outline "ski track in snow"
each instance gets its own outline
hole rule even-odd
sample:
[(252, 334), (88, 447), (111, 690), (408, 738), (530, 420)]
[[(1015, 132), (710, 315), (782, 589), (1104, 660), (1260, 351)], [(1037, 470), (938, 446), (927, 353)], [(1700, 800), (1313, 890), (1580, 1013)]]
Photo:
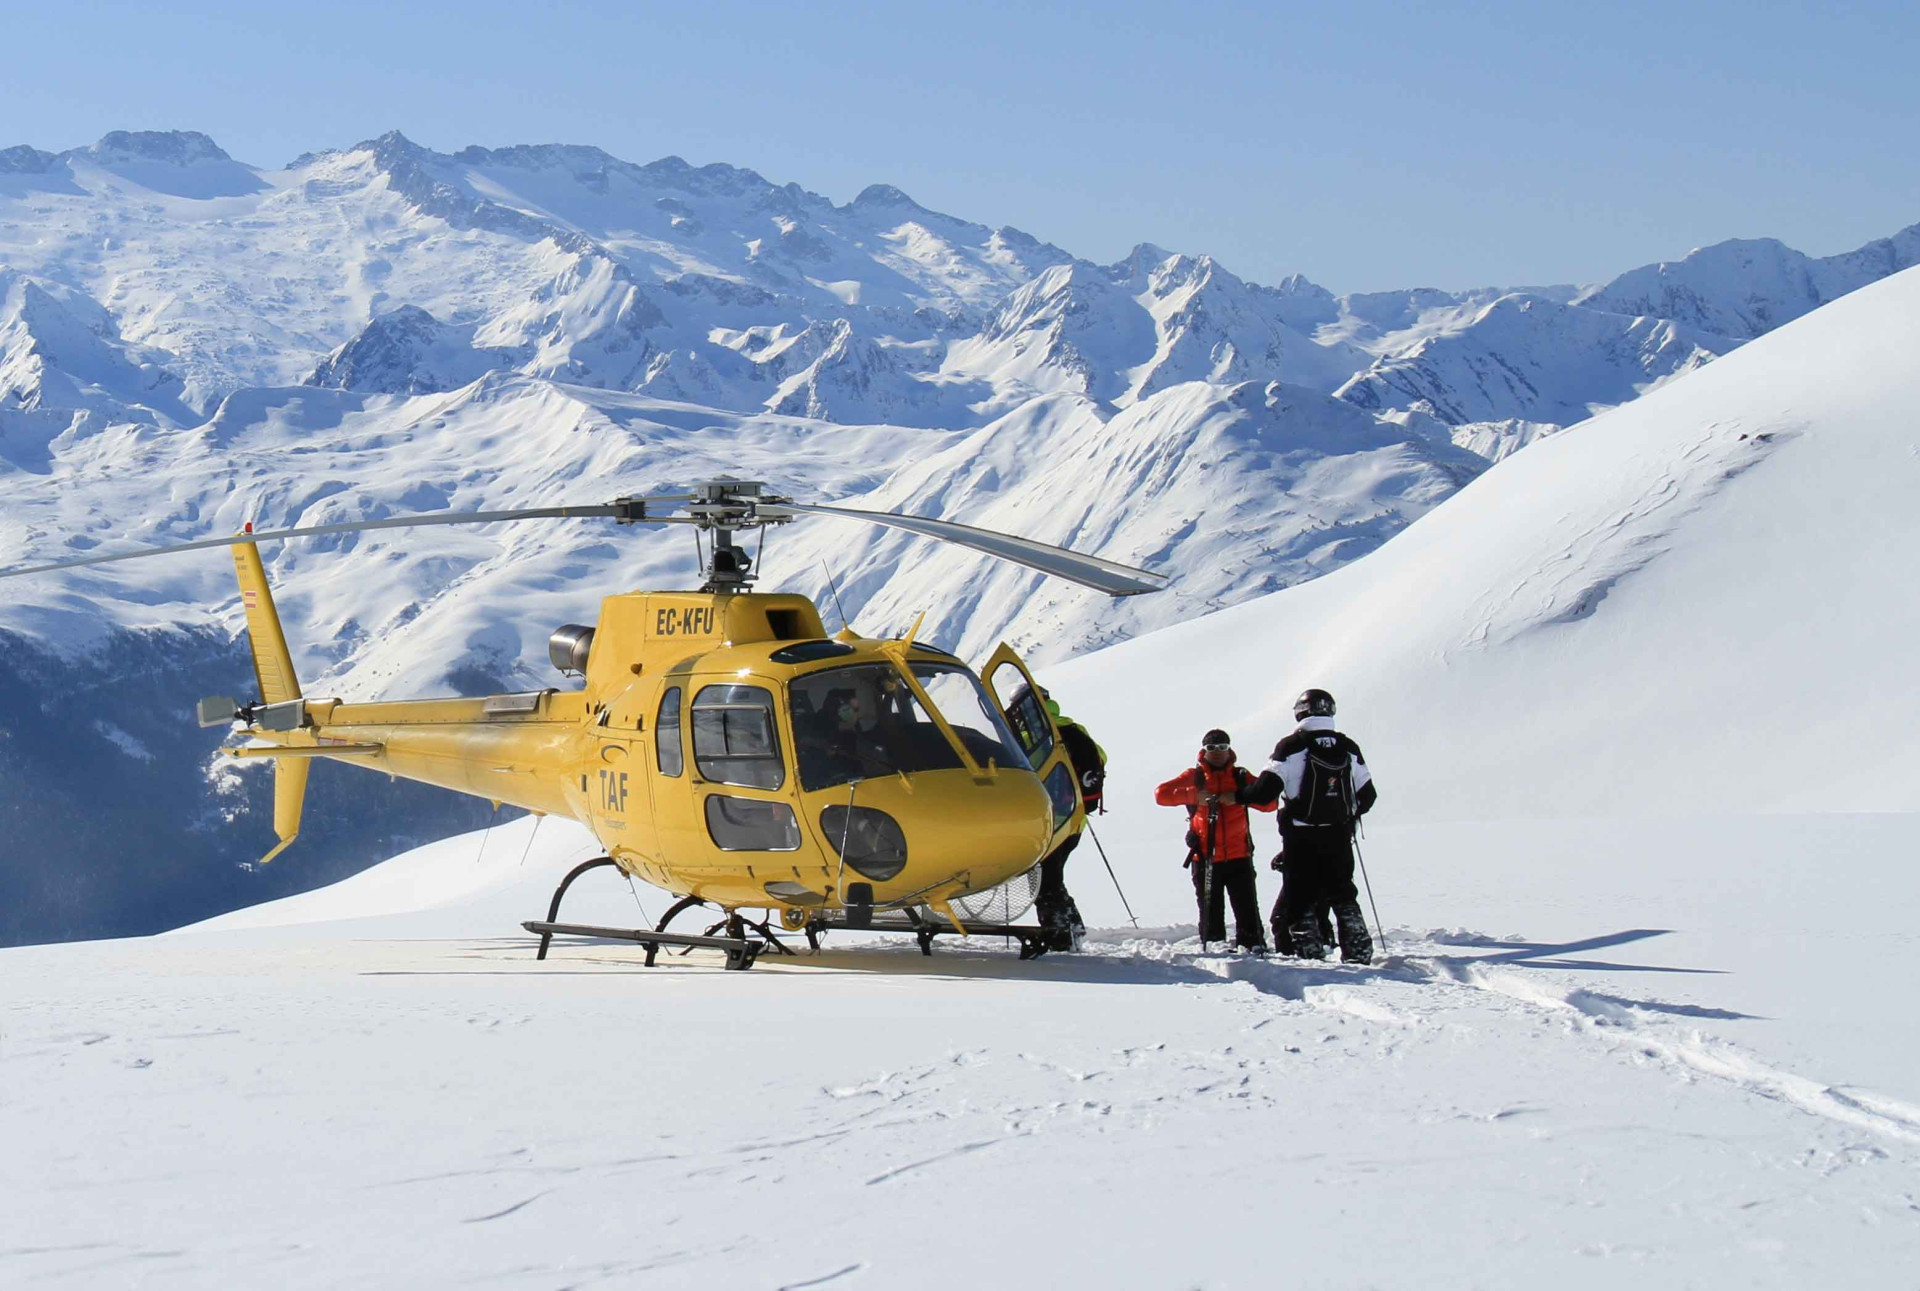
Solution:
[(1726, 1082), (1754, 1095), (1783, 1102), (1805, 1112), (1906, 1143), (1920, 1143), (1920, 1109), (1869, 1091), (1824, 1083), (1778, 1069), (1731, 1044), (1694, 1029), (1678, 1036), (1660, 1033), (1644, 1023), (1638, 1006), (1580, 988), (1557, 992), (1513, 971), (1470, 965), (1459, 978), (1468, 985), (1566, 1017), (1580, 1033), (1649, 1058), (1655, 1058), (1679, 1072), (1696, 1073)]
[[(1429, 1026), (1459, 999), (1447, 987), (1463, 987), (1523, 1006), (1522, 1012), (1567, 1022), (1569, 1035), (1598, 1041), (1601, 1050), (1623, 1051), (1638, 1059), (1654, 1059), (1683, 1081), (1698, 1075), (1818, 1117), (1904, 1143), (1920, 1144), (1920, 1108), (1872, 1091), (1825, 1082), (1785, 1071), (1697, 1028), (1680, 1031), (1653, 1022), (1652, 1012), (1714, 1012), (1607, 995), (1584, 986), (1550, 985), (1518, 969), (1435, 954), (1439, 948), (1424, 942), (1382, 957), (1374, 965), (1314, 964), (1278, 957), (1212, 956), (1186, 952), (1164, 943), (1123, 943), (1122, 953), (1168, 967), (1172, 972), (1195, 971), (1251, 986), (1264, 995), (1386, 1028)], [(1324, 980), (1334, 973), (1352, 980), (1355, 986)], [(1406, 948), (1409, 934), (1401, 929), (1392, 940)]]

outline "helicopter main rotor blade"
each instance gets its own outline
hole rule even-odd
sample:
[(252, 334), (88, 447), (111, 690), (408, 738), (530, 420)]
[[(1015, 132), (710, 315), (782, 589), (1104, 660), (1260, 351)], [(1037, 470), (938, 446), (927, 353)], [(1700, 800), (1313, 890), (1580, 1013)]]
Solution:
[[(99, 555), (0, 571), (0, 579), (149, 557), (256, 542), (386, 529), (583, 517), (617, 517), (628, 512), (616, 503), (584, 506), (532, 508), (433, 515), (418, 515), (246, 533), (161, 547)], [(643, 523), (665, 522), (672, 518), (646, 516)]]
[[(1170, 577), (1025, 538), (952, 522), (905, 515), (781, 501), (776, 510), (857, 520), (952, 542), (1117, 597), (1162, 591)], [(762, 515), (776, 512), (775, 506), (762, 506)]]

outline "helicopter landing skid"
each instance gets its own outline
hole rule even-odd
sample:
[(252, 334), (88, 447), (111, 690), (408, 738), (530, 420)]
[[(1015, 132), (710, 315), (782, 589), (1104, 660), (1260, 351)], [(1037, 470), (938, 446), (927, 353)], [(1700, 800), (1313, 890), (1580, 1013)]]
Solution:
[[(666, 932), (667, 925), (684, 910), (707, 903), (697, 896), (688, 896), (673, 904), (653, 930), (609, 928), (556, 922), (565, 892), (579, 877), (597, 868), (618, 865), (612, 857), (603, 856), (580, 863), (564, 877), (553, 894), (545, 921), (524, 921), (521, 927), (541, 937), (536, 959), (546, 959), (554, 935), (609, 938), (636, 942), (646, 948), (645, 966), (654, 967), (661, 946), (678, 947), (682, 955), (695, 948), (717, 949), (726, 953), (728, 970), (750, 969), (758, 955), (770, 946), (787, 955), (794, 954), (763, 924), (754, 924), (735, 913), (699, 936)], [(756, 942), (745, 935), (749, 927), (759, 932), (765, 940)], [(726, 936), (713, 935), (724, 927)]]
[(652, 968), (662, 946), (716, 949), (725, 952), (727, 970), (744, 970), (751, 967), (765, 945), (752, 939), (667, 933), (646, 929), (622, 929), (527, 920), (522, 927), (541, 936), (543, 948), (554, 935), (559, 935), (628, 940), (642, 945), (646, 951), (645, 965)]
[(811, 946), (817, 951), (820, 937), (827, 932), (839, 929), (909, 934), (915, 937), (923, 955), (932, 956), (935, 937), (955, 935), (1010, 938), (1019, 940), (1019, 960), (1037, 959), (1049, 950), (1050, 932), (1045, 928), (1027, 925), (969, 923), (963, 934), (945, 921), (936, 922), (909, 916), (903, 919), (876, 917), (871, 922), (856, 929), (846, 922), (826, 915), (819, 915), (809, 922), (805, 931)]

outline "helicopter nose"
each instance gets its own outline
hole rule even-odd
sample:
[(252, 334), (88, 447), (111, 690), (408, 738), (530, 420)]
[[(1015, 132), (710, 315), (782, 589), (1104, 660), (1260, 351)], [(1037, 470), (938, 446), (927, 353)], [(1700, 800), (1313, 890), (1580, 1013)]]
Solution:
[(817, 819), (833, 887), (841, 881), (834, 873), (871, 882), (878, 902), (900, 901), (959, 880), (972, 892), (994, 886), (1030, 869), (1042, 857), (1054, 827), (1052, 803), (1037, 778), (1027, 771), (1003, 771), (988, 782), (960, 770), (930, 772), (861, 782), (844, 799), (819, 805)]
[(1037, 778), (1029, 774), (1002, 773), (993, 784), (980, 784), (961, 772), (941, 777), (939, 808), (928, 802), (923, 788), (908, 834), (910, 856), (917, 874), (945, 876), (969, 869), (984, 887), (1025, 871), (1042, 857), (1054, 825), (1050, 800)]

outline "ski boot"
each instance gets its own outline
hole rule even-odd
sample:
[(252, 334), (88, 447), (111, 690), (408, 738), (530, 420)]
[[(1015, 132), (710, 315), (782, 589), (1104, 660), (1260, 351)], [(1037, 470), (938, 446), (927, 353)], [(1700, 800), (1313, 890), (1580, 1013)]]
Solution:
[(1047, 949), (1058, 952), (1072, 952), (1081, 949), (1085, 934), (1085, 927), (1076, 908), (1070, 903), (1063, 907), (1051, 907), (1042, 913), (1040, 922), (1047, 935), (1046, 941)]
[(1310, 914), (1295, 923), (1288, 931), (1294, 955), (1302, 959), (1324, 960), (1328, 953), (1327, 944), (1322, 940), (1317, 918)]
[(1335, 907), (1333, 912), (1338, 926), (1338, 934), (1342, 963), (1371, 964), (1373, 956), (1373, 944), (1364, 918), (1358, 905), (1349, 904)]

